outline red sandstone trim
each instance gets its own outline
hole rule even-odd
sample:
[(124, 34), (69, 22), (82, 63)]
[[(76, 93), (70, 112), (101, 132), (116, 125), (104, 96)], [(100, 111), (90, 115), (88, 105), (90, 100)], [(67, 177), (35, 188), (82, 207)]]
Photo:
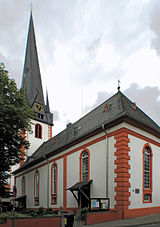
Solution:
[[(26, 147), (22, 146), (21, 151), (22, 153), (21, 158), (24, 159), (20, 161), (19, 166), (22, 167), (20, 166), (24, 163), (25, 155), (25, 148)], [(21, 137), (25, 139), (26, 137), (26, 132), (27, 131), (23, 130), (21, 132)]]
[[(148, 143), (143, 146), (143, 152), (142, 150), (143, 154), (143, 203), (152, 203), (152, 157), (153, 155), (151, 147)], [(149, 189), (145, 189), (144, 184), (144, 171), (145, 167), (144, 166), (144, 156), (145, 148), (148, 147), (150, 148), (150, 185)], [(149, 201), (145, 201), (144, 198), (145, 194), (149, 194), (150, 195), (150, 199)]]
[(80, 173), (79, 171), (80, 175), (80, 183), (82, 180), (82, 155), (84, 151), (87, 151), (88, 153), (88, 182), (90, 179), (90, 153), (88, 149), (86, 148), (85, 148), (81, 151), (79, 159), (80, 160), (79, 164), (80, 162), (80, 169), (79, 167), (80, 171), (79, 169)]
[[(124, 135), (129, 134), (137, 138), (141, 139), (157, 146), (160, 147), (160, 143), (154, 140), (142, 135), (139, 133), (137, 133), (131, 130), (124, 127), (123, 128), (116, 130), (108, 135), (110, 137), (115, 136), (115, 138), (117, 138), (116, 136), (119, 135), (123, 130)], [(123, 134), (122, 135), (123, 137)]]
[(52, 137), (52, 125), (49, 125), (49, 139), (53, 138)]
[[(36, 124), (35, 127), (35, 138), (43, 139), (42, 138), (42, 126), (40, 124)], [(37, 135), (36, 133), (37, 131)], [(39, 131), (39, 129), (40, 129), (40, 130)]]
[[(51, 204), (57, 204), (57, 200), (58, 186), (58, 166), (56, 162), (54, 162), (51, 167)], [(56, 194), (53, 193), (53, 168), (55, 164), (56, 166)], [(55, 201), (56, 199), (56, 203)]]
[(130, 177), (129, 171), (130, 167), (129, 162), (130, 158), (129, 153), (130, 149), (128, 145), (128, 144), (130, 141), (130, 139), (128, 137), (128, 133), (126, 133), (124, 129), (120, 129), (122, 130), (117, 130), (114, 135), (114, 137), (116, 140), (115, 147), (116, 149), (115, 154), (116, 158), (115, 162), (114, 162), (116, 166), (115, 171), (116, 175), (115, 180), (116, 185), (115, 190), (116, 193), (115, 200), (116, 201), (115, 208), (122, 211), (127, 210), (130, 204), (129, 198), (130, 196), (129, 187), (130, 189), (130, 181), (129, 183)]

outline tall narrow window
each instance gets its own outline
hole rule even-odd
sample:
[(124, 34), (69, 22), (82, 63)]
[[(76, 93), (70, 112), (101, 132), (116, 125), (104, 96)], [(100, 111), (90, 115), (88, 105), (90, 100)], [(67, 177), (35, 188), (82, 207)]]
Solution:
[(85, 150), (81, 153), (80, 158), (80, 181), (88, 181), (89, 179), (89, 162), (90, 164), (89, 157), (89, 151), (87, 150)]
[(39, 174), (38, 169), (35, 173), (34, 178), (34, 192), (35, 202), (35, 206), (38, 206), (39, 204)]
[(25, 176), (23, 176), (22, 179), (22, 196), (25, 195), (25, 182), (26, 184), (25, 180)]
[(148, 144), (144, 146), (143, 153), (143, 202), (152, 202), (152, 152), (150, 147)]
[(35, 127), (35, 137), (38, 138), (42, 138), (42, 126), (40, 124), (36, 124)]
[(51, 203), (53, 204), (57, 204), (57, 165), (55, 162), (52, 166), (51, 171)]

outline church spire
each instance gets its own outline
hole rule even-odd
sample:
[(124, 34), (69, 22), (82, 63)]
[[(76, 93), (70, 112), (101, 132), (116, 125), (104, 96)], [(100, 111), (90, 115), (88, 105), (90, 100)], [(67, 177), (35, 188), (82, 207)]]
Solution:
[(27, 96), (28, 102), (31, 107), (33, 107), (34, 103), (37, 102), (43, 105), (45, 104), (44, 102), (44, 98), (42, 86), (40, 70), (39, 65), (37, 50), (33, 21), (32, 13), (31, 11), (30, 18), (29, 29), (28, 33), (27, 44), (26, 50), (24, 67), (22, 81), (22, 86), (25, 90), (27, 94)]
[(49, 113), (50, 112), (49, 101), (48, 95), (48, 91), (46, 91), (46, 112)]
[[(24, 66), (22, 80), (22, 86), (25, 90), (27, 97), (28, 103), (32, 109), (33, 109), (36, 114), (36, 115), (35, 119), (39, 121), (44, 122), (50, 125), (53, 125), (53, 114), (50, 112), (49, 107), (49, 100), (47, 104), (48, 105), (45, 105), (43, 91), (41, 77), (39, 64), (38, 57), (36, 42), (34, 28), (32, 13), (32, 11), (31, 10), (30, 18), (28, 35), (27, 40), (27, 45), (26, 49)], [(47, 108), (48, 112), (46, 114), (46, 110)]]

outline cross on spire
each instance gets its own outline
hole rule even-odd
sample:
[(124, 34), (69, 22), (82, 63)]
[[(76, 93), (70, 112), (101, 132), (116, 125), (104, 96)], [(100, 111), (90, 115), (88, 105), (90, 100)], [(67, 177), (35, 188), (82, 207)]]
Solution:
[(118, 80), (118, 87), (117, 88), (119, 93), (120, 89), (120, 80)]

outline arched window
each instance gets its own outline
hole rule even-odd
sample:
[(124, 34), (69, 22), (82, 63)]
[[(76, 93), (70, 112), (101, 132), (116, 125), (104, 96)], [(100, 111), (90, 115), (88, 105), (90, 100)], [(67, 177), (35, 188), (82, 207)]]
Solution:
[(143, 149), (143, 202), (152, 202), (152, 152), (150, 147), (149, 144), (146, 144)]
[(35, 137), (38, 138), (42, 138), (42, 126), (40, 124), (36, 124), (35, 127)]
[(55, 163), (54, 163), (51, 168), (51, 202), (52, 204), (56, 204), (57, 202), (57, 172), (58, 172), (57, 168), (57, 164)]
[(25, 176), (23, 176), (22, 179), (22, 196), (25, 195)]
[(35, 202), (35, 206), (38, 206), (39, 204), (39, 172), (37, 169), (34, 175), (34, 194)]
[(89, 158), (90, 160), (90, 155), (88, 150), (86, 149), (82, 151), (80, 157), (80, 181), (88, 181), (90, 177), (89, 170), (90, 162)]

